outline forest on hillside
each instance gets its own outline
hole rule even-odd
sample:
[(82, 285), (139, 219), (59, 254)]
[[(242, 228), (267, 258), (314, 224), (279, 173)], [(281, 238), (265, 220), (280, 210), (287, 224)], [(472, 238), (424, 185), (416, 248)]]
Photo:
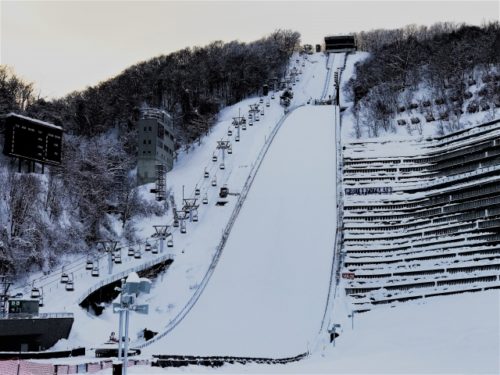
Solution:
[[(500, 105), (500, 29), (499, 22), (477, 26), (448, 23), (439, 23), (430, 27), (410, 25), (404, 28), (391, 30), (373, 30), (356, 34), (358, 49), (369, 52), (369, 58), (356, 65), (356, 75), (349, 83), (346, 93), (353, 96), (356, 121), (356, 135), (358, 139), (365, 130), (370, 137), (376, 137), (383, 131), (391, 133), (396, 131), (398, 117), (411, 116), (417, 121), (420, 127), (426, 122), (437, 123), (439, 134), (443, 134), (464, 128), (466, 115), (484, 111), (486, 117), (495, 117), (495, 111)], [(426, 98), (419, 97), (422, 91), (426, 92)]]
[(136, 238), (132, 219), (136, 217), (163, 214), (168, 207), (168, 202), (162, 205), (142, 199), (137, 192), (134, 172), (137, 149), (137, 133), (135, 124), (142, 106), (158, 107), (166, 110), (173, 115), (177, 148), (187, 148), (209, 131), (221, 109), (251, 95), (258, 94), (263, 84), (285, 76), (291, 54), (299, 46), (300, 34), (289, 30), (278, 30), (263, 38), (248, 44), (237, 41), (226, 43), (218, 41), (203, 47), (186, 48), (170, 54), (159, 56), (132, 66), (115, 77), (84, 90), (71, 93), (62, 98), (52, 100), (36, 97), (33, 83), (25, 82), (6, 66), (0, 66), (0, 115), (15, 112), (59, 125), (64, 128), (63, 161), (61, 168), (51, 167), (45, 175), (18, 174), (12, 161), (0, 154), (0, 273), (18, 273), (31, 267), (47, 269), (57, 264), (60, 255), (96, 251), (96, 241), (103, 239), (117, 239), (118, 235), (113, 222), (119, 222), (126, 240), (133, 242)]

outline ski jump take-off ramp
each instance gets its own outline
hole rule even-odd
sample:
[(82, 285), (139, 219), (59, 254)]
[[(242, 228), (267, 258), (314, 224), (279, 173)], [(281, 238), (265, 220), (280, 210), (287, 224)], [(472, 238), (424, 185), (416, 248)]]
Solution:
[(223, 255), (203, 293), (188, 315), (167, 335), (144, 350), (153, 353), (204, 355), (237, 355), (261, 357), (278, 357), (293, 356), (307, 351), (318, 335), (329, 289), (336, 225), (336, 164), (334, 110), (333, 106), (304, 106), (293, 111), (281, 127), (258, 172), (226, 244)]

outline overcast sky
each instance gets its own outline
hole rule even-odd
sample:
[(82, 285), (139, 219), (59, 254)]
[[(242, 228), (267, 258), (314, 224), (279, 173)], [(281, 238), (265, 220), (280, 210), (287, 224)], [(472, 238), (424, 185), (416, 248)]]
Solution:
[(320, 43), (323, 35), (381, 28), (394, 28), (414, 23), (428, 25), (441, 21), (463, 22), (479, 25), (484, 21), (499, 20), (499, 1), (318, 1), (148, 1), (9, 1), (1, 0), (0, 63), (10, 65), (18, 75), (36, 84), (36, 88), (46, 97), (57, 97), (99, 82), (116, 75), (132, 64), (188, 46), (204, 45), (214, 40), (230, 41), (236, 39), (243, 41), (255, 40), (279, 28), (295, 29), (301, 33), (303, 42), (313, 44)]

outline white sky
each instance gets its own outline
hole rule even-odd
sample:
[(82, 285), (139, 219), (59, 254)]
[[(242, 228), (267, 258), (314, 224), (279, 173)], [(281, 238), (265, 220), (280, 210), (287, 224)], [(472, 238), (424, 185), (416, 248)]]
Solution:
[(441, 21), (463, 22), (479, 25), (484, 21), (500, 19), (498, 1), (266, 1), (70, 1), (12, 1), (0, 0), (0, 43), (0, 63), (10, 65), (18, 75), (34, 83), (44, 97), (57, 97), (99, 82), (115, 75), (134, 63), (189, 46), (204, 45), (214, 40), (229, 40), (253, 41), (279, 28), (293, 29), (301, 32), (303, 42), (312, 44), (321, 43), (323, 35), (381, 28), (394, 28), (414, 23), (428, 25)]

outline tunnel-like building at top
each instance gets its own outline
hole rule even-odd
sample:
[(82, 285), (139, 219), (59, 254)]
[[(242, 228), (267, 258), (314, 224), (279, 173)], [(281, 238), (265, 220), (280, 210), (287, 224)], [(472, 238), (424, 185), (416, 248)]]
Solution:
[(353, 35), (339, 35), (337, 36), (327, 36), (324, 38), (325, 44), (325, 52), (349, 52), (357, 50), (355, 39)]

